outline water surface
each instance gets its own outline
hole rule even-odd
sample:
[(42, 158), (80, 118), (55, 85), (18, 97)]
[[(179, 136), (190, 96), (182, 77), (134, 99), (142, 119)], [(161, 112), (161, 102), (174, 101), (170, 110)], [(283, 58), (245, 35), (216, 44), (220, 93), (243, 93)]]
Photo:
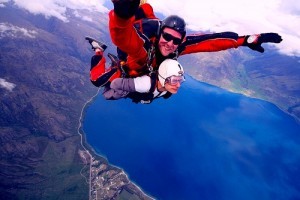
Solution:
[(160, 99), (149, 105), (131, 103), (129, 99), (116, 101), (107, 101), (100, 95), (94, 103), (88, 108), (84, 123), (84, 130), (87, 136), (87, 141), (100, 154), (105, 156), (112, 164), (123, 168), (133, 182), (140, 186), (145, 192), (158, 199), (169, 200), (183, 199), (224, 200), (283, 199), (300, 199), (300, 127), (293, 118), (286, 114), (270, 103), (263, 101), (228, 92), (222, 89), (202, 83), (187, 77), (187, 81), (183, 85), (178, 94), (174, 95), (168, 100)]

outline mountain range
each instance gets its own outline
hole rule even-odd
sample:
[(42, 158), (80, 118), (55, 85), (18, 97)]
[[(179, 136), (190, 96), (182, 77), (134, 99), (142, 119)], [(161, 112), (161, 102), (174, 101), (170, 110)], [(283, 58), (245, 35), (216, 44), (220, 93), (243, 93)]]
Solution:
[[(55, 18), (46, 18), (42, 15), (34, 15), (11, 4), (6, 6), (0, 8), (0, 101), (0, 125), (1, 157), (0, 162), (1, 172), (0, 191), (2, 199), (87, 199), (89, 195), (89, 185), (86, 181), (89, 172), (84, 170), (85, 176), (81, 174), (85, 165), (79, 152), (83, 150), (81, 143), (81, 137), (78, 133), (79, 122), (84, 106), (99, 90), (89, 82), (90, 57), (94, 54), (84, 37), (88, 34), (109, 44), (108, 52), (116, 52), (110, 40), (107, 27), (107, 15), (100, 13), (84, 10), (78, 11), (68, 10), (70, 22), (64, 22)], [(279, 54), (272, 48), (267, 48), (264, 54), (253, 52), (245, 48), (220, 52), (195, 54), (180, 58), (180, 62), (185, 66), (187, 73), (200, 81), (206, 82), (226, 89), (235, 92), (270, 101), (288, 113), (294, 116), (296, 120), (300, 120), (300, 72), (299, 57), (292, 57)], [(101, 162), (107, 162), (104, 158), (96, 157)], [(89, 20), (77, 16), (90, 16)], [(121, 170), (111, 166), (111, 170)], [(143, 200), (144, 196), (139, 194), (139, 198)], [(133, 188), (132, 195), (136, 192)]]

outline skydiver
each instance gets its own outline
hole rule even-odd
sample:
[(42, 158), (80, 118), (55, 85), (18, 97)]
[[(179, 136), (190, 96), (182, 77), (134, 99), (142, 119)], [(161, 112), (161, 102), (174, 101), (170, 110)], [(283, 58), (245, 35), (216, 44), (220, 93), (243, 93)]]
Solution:
[(232, 48), (237, 48), (241, 46), (246, 46), (253, 50), (263, 53), (264, 49), (261, 45), (264, 43), (279, 43), (282, 41), (281, 36), (276, 33), (264, 33), (251, 35), (241, 36), (233, 32), (227, 32), (207, 34), (200, 34), (186, 35), (186, 24), (183, 18), (176, 15), (171, 15), (161, 21), (158, 19), (149, 19), (145, 18), (137, 23), (134, 16), (138, 9), (139, 8), (140, 0), (112, 0), (115, 8), (109, 12), (109, 23), (110, 35), (113, 43), (127, 55), (125, 67), (129, 76), (136, 77), (144, 74), (151, 70), (157, 70), (157, 68), (164, 59), (169, 58), (176, 59), (182, 55), (200, 52), (212, 52), (224, 50)]
[(184, 76), (184, 71), (182, 65), (178, 61), (171, 59), (165, 59), (160, 65), (158, 71), (154, 72), (149, 75), (144, 75), (139, 77), (131, 78), (117, 78), (112, 81), (109, 85), (105, 86), (104, 90), (103, 95), (106, 99), (116, 100), (120, 98), (130, 98), (133, 102), (138, 103), (145, 103), (149, 104), (155, 99), (161, 97), (165, 98), (165, 99), (169, 98), (172, 94), (176, 94), (181, 86), (181, 84), (185, 81)]
[[(227, 32), (208, 34), (200, 34), (186, 35), (186, 23), (182, 18), (176, 15), (172, 15), (161, 21), (156, 18), (143, 18), (137, 21), (135, 16), (140, 6), (140, 0), (112, 0), (115, 8), (109, 12), (109, 25), (110, 33), (113, 43), (123, 52), (122, 61), (123, 59), (122, 69), (114, 67), (105, 71), (105, 59), (103, 56), (103, 51), (96, 52), (96, 55), (99, 55), (97, 62), (91, 70), (91, 80), (93, 84), (99, 87), (111, 82), (116, 78), (123, 77), (125, 72), (125, 77), (137, 77), (145, 75), (157, 70), (158, 66), (167, 58), (176, 59), (182, 55), (200, 52), (210, 52), (219, 51), (242, 46), (246, 46), (253, 50), (263, 53), (264, 49), (261, 43), (279, 43), (282, 41), (281, 36), (276, 33), (265, 33), (252, 35), (240, 36), (236, 33), (232, 32)], [(89, 40), (90, 44), (93, 41)]]
[[(184, 71), (182, 66), (177, 60), (171, 59), (165, 59), (160, 65), (158, 70), (154, 71), (149, 74), (136, 77), (119, 77), (115, 78), (111, 81), (107, 80), (115, 73), (115, 71), (120, 69), (120, 62), (118, 58), (112, 54), (108, 54), (108, 57), (112, 60), (110, 69), (101, 77), (107, 76), (107, 78), (97, 79), (92, 83), (97, 86), (100, 85), (104, 87), (103, 95), (105, 99), (110, 100), (117, 100), (121, 98), (130, 98), (133, 102), (138, 103), (151, 103), (155, 99), (160, 97), (169, 98), (172, 94), (176, 94), (182, 83), (185, 81), (184, 76)], [(99, 60), (105, 62), (105, 57), (103, 57), (103, 53), (106, 49), (106, 45), (92, 38), (86, 38), (91, 42), (92, 47), (95, 51), (95, 55), (92, 57), (91, 64), (91, 71), (99, 65)], [(104, 80), (107, 82), (100, 82)], [(101, 67), (103, 64), (101, 62)]]

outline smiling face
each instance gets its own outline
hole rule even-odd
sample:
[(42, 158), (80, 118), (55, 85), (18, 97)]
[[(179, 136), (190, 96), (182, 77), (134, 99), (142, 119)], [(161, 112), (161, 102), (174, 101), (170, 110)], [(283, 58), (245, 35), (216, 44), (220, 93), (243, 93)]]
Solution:
[(177, 42), (179, 39), (181, 42), (182, 35), (178, 32), (170, 28), (166, 27), (167, 28), (164, 28), (162, 32), (163, 32), (160, 37), (159, 40), (158, 46), (160, 51), (163, 56), (167, 56), (171, 53), (172, 53), (177, 49), (179, 44)]
[(167, 91), (173, 94), (176, 94), (178, 91), (181, 85), (181, 84), (182, 83), (178, 82), (175, 84), (165, 83), (165, 86), (164, 86), (166, 90)]

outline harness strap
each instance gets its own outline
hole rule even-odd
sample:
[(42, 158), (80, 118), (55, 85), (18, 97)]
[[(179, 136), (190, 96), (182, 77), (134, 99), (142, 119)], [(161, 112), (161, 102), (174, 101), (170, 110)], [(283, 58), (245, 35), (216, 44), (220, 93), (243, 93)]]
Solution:
[(150, 71), (149, 77), (150, 75), (151, 85), (149, 92), (152, 93), (154, 92), (156, 87), (157, 81), (157, 72), (156, 71), (152, 71), (151, 73)]
[(154, 42), (153, 40), (151, 43), (151, 46), (149, 50), (148, 51), (148, 56), (146, 66), (149, 72), (152, 73), (153, 71), (152, 63), (155, 57), (155, 49), (153, 41)]

